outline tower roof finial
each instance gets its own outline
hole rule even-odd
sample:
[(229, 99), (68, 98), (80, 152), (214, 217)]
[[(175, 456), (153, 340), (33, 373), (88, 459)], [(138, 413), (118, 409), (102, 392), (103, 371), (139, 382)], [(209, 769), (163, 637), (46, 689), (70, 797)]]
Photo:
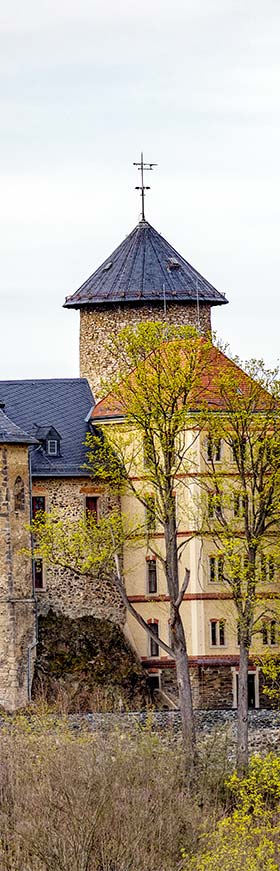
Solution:
[(141, 162), (134, 162), (133, 165), (136, 166), (141, 173), (141, 185), (135, 187), (135, 189), (141, 191), (142, 211), (141, 220), (145, 222), (144, 203), (145, 191), (150, 189), (150, 186), (144, 185), (144, 171), (152, 171), (153, 167), (158, 165), (155, 163), (148, 163), (143, 161), (143, 152), (141, 152)]

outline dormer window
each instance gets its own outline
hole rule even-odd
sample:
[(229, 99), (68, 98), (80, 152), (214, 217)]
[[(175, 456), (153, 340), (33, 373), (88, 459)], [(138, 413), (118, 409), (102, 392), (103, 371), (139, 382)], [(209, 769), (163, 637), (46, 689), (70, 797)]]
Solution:
[(48, 455), (56, 456), (58, 452), (58, 444), (57, 440), (53, 439), (49, 439), (48, 441), (47, 439), (47, 451)]
[(35, 433), (36, 437), (41, 444), (42, 448), (46, 453), (50, 457), (55, 457), (60, 456), (61, 452), (60, 446), (61, 440), (61, 436), (54, 426), (46, 425), (39, 425), (35, 424)]

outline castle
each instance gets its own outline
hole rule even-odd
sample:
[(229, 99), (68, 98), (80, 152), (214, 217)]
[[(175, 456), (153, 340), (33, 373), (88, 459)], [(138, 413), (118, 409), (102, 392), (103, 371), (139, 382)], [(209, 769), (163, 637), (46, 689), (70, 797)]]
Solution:
[[(180, 255), (146, 220), (143, 212), (140, 222), (108, 258), (74, 294), (66, 298), (64, 308), (80, 309), (80, 378), (0, 382), (0, 443), (1, 465), (0, 492), (0, 575), (1, 589), (0, 620), (0, 705), (12, 710), (26, 703), (30, 697), (36, 649), (36, 626), (38, 615), (45, 615), (50, 608), (73, 619), (87, 615), (108, 618), (121, 624), (155, 684), (169, 689), (174, 678), (171, 661), (161, 655), (156, 643), (125, 615), (117, 594), (108, 599), (101, 594), (94, 600), (87, 587), (64, 570), (51, 571), (38, 559), (32, 561), (28, 554), (30, 547), (29, 520), (39, 510), (67, 507), (74, 517), (87, 510), (97, 514), (102, 500), (102, 491), (83, 468), (86, 459), (84, 443), (94, 412), (95, 401), (102, 397), (101, 378), (110, 375), (112, 364), (106, 348), (106, 338), (127, 324), (137, 324), (144, 320), (165, 320), (170, 323), (195, 325), (202, 332), (211, 333), (211, 307), (226, 304), (227, 300)], [(234, 631), (223, 633), (225, 598), (221, 591), (215, 561), (209, 550), (198, 585), (193, 576), (184, 604), (184, 618), (188, 635), (195, 704), (199, 706), (222, 707), (237, 706), (238, 646)], [(146, 619), (160, 626), (162, 638), (167, 638), (166, 590), (160, 573), (152, 560), (148, 561), (143, 554), (143, 561), (130, 575), (128, 594)], [(258, 669), (252, 666), (249, 678), (249, 701), (253, 708), (261, 703)], [(198, 562), (194, 542), (190, 563)]]

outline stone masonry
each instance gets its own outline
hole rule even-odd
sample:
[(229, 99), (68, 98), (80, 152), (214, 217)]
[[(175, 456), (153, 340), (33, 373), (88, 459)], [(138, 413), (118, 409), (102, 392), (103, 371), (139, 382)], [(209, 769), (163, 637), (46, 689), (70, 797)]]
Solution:
[[(165, 321), (177, 325), (190, 325), (194, 327), (198, 327), (198, 316), (196, 304), (167, 302), (166, 316), (162, 304), (129, 305), (125, 303), (113, 306), (104, 304), (94, 308), (90, 307), (83, 307), (80, 311), (80, 376), (87, 378), (96, 399), (101, 398), (102, 394), (101, 383), (103, 379), (109, 379), (114, 370), (110, 353), (106, 345), (111, 335), (116, 336), (126, 325), (135, 326), (145, 321)], [(201, 304), (199, 316), (200, 328), (203, 333), (211, 333), (211, 305)]]
[[(81, 576), (62, 567), (52, 568), (44, 565), (44, 589), (36, 592), (38, 600), (38, 613), (45, 616), (50, 608), (56, 613), (74, 619), (89, 616), (101, 619), (106, 619), (123, 626), (125, 619), (125, 614), (123, 606), (114, 584), (109, 582), (105, 584), (90, 577)], [(55, 509), (62, 513), (66, 512), (74, 520), (82, 516), (85, 511), (85, 500), (87, 495), (96, 495), (99, 499), (99, 516), (108, 509), (107, 502), (108, 498), (99, 485), (86, 478), (43, 478), (34, 480), (32, 492), (34, 496), (45, 496), (47, 512)]]
[[(25, 556), (21, 549), (30, 550), (31, 543), (28, 528), (30, 517), (29, 475), (28, 449), (27, 445), (1, 444), (0, 449), (0, 672), (1, 676), (0, 687), (0, 704), (10, 711), (28, 702), (28, 686), (31, 682), (34, 658), (35, 622), (35, 605), (32, 587), (32, 569), (30, 556)], [(20, 484), (20, 498), (17, 502), (17, 488)]]

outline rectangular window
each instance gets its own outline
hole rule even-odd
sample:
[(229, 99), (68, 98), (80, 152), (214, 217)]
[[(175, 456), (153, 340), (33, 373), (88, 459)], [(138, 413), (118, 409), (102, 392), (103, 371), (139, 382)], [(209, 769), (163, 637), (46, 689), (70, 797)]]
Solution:
[(152, 495), (147, 495), (145, 498), (146, 504), (145, 508), (146, 522), (146, 527), (148, 532), (154, 532), (156, 526), (155, 503), (155, 497)]
[(209, 559), (209, 579), (211, 583), (217, 582), (216, 581), (216, 559), (214, 556), (210, 556)]
[(155, 558), (149, 558), (147, 561), (148, 586), (148, 594), (155, 594), (157, 591), (157, 564)]
[(221, 439), (212, 439), (210, 436), (207, 441), (207, 457), (209, 461), (211, 461), (220, 462), (221, 458)]
[(210, 637), (212, 646), (225, 646), (225, 620), (211, 620), (210, 623)]
[(86, 512), (86, 513), (91, 515), (97, 522), (98, 518), (98, 497), (96, 496), (86, 496), (85, 502)]
[(270, 642), (272, 646), (276, 645), (277, 641), (276, 636), (276, 620), (271, 620), (270, 625)]
[(48, 455), (57, 455), (57, 440), (53, 439), (51, 439), (47, 441), (47, 451)]
[(41, 558), (37, 558), (33, 560), (34, 582), (35, 590), (42, 590), (44, 586), (43, 579), (43, 561)]
[(267, 645), (268, 643), (268, 624), (265, 622), (263, 622), (262, 627), (262, 641), (263, 645)]
[(148, 470), (150, 469), (152, 465), (153, 453), (153, 447), (152, 440), (145, 436), (143, 440), (143, 463), (144, 469)]
[(209, 581), (212, 583), (223, 583), (224, 560), (222, 555), (217, 556), (209, 556)]
[(266, 556), (268, 555), (261, 553), (259, 559), (259, 567), (260, 579), (262, 583), (273, 582), (274, 578), (275, 570), (275, 563), (273, 555)]
[(45, 501), (45, 496), (32, 496), (32, 516), (33, 520), (35, 518), (37, 513), (40, 512), (45, 512), (45, 505), (46, 499)]
[(214, 518), (215, 514), (215, 498), (214, 493), (209, 493), (208, 496), (208, 516), (210, 519)]
[(150, 622), (150, 627), (153, 631), (155, 637), (154, 639), (150, 637), (150, 656), (153, 657), (158, 657), (159, 655), (159, 646), (156, 640), (159, 634), (159, 627), (157, 622), (152, 622), (151, 624)]
[(217, 644), (217, 621), (211, 621), (210, 625), (211, 631), (211, 645), (216, 646)]
[(275, 569), (274, 557), (273, 556), (269, 556), (268, 561), (268, 579), (271, 583), (274, 579)]

